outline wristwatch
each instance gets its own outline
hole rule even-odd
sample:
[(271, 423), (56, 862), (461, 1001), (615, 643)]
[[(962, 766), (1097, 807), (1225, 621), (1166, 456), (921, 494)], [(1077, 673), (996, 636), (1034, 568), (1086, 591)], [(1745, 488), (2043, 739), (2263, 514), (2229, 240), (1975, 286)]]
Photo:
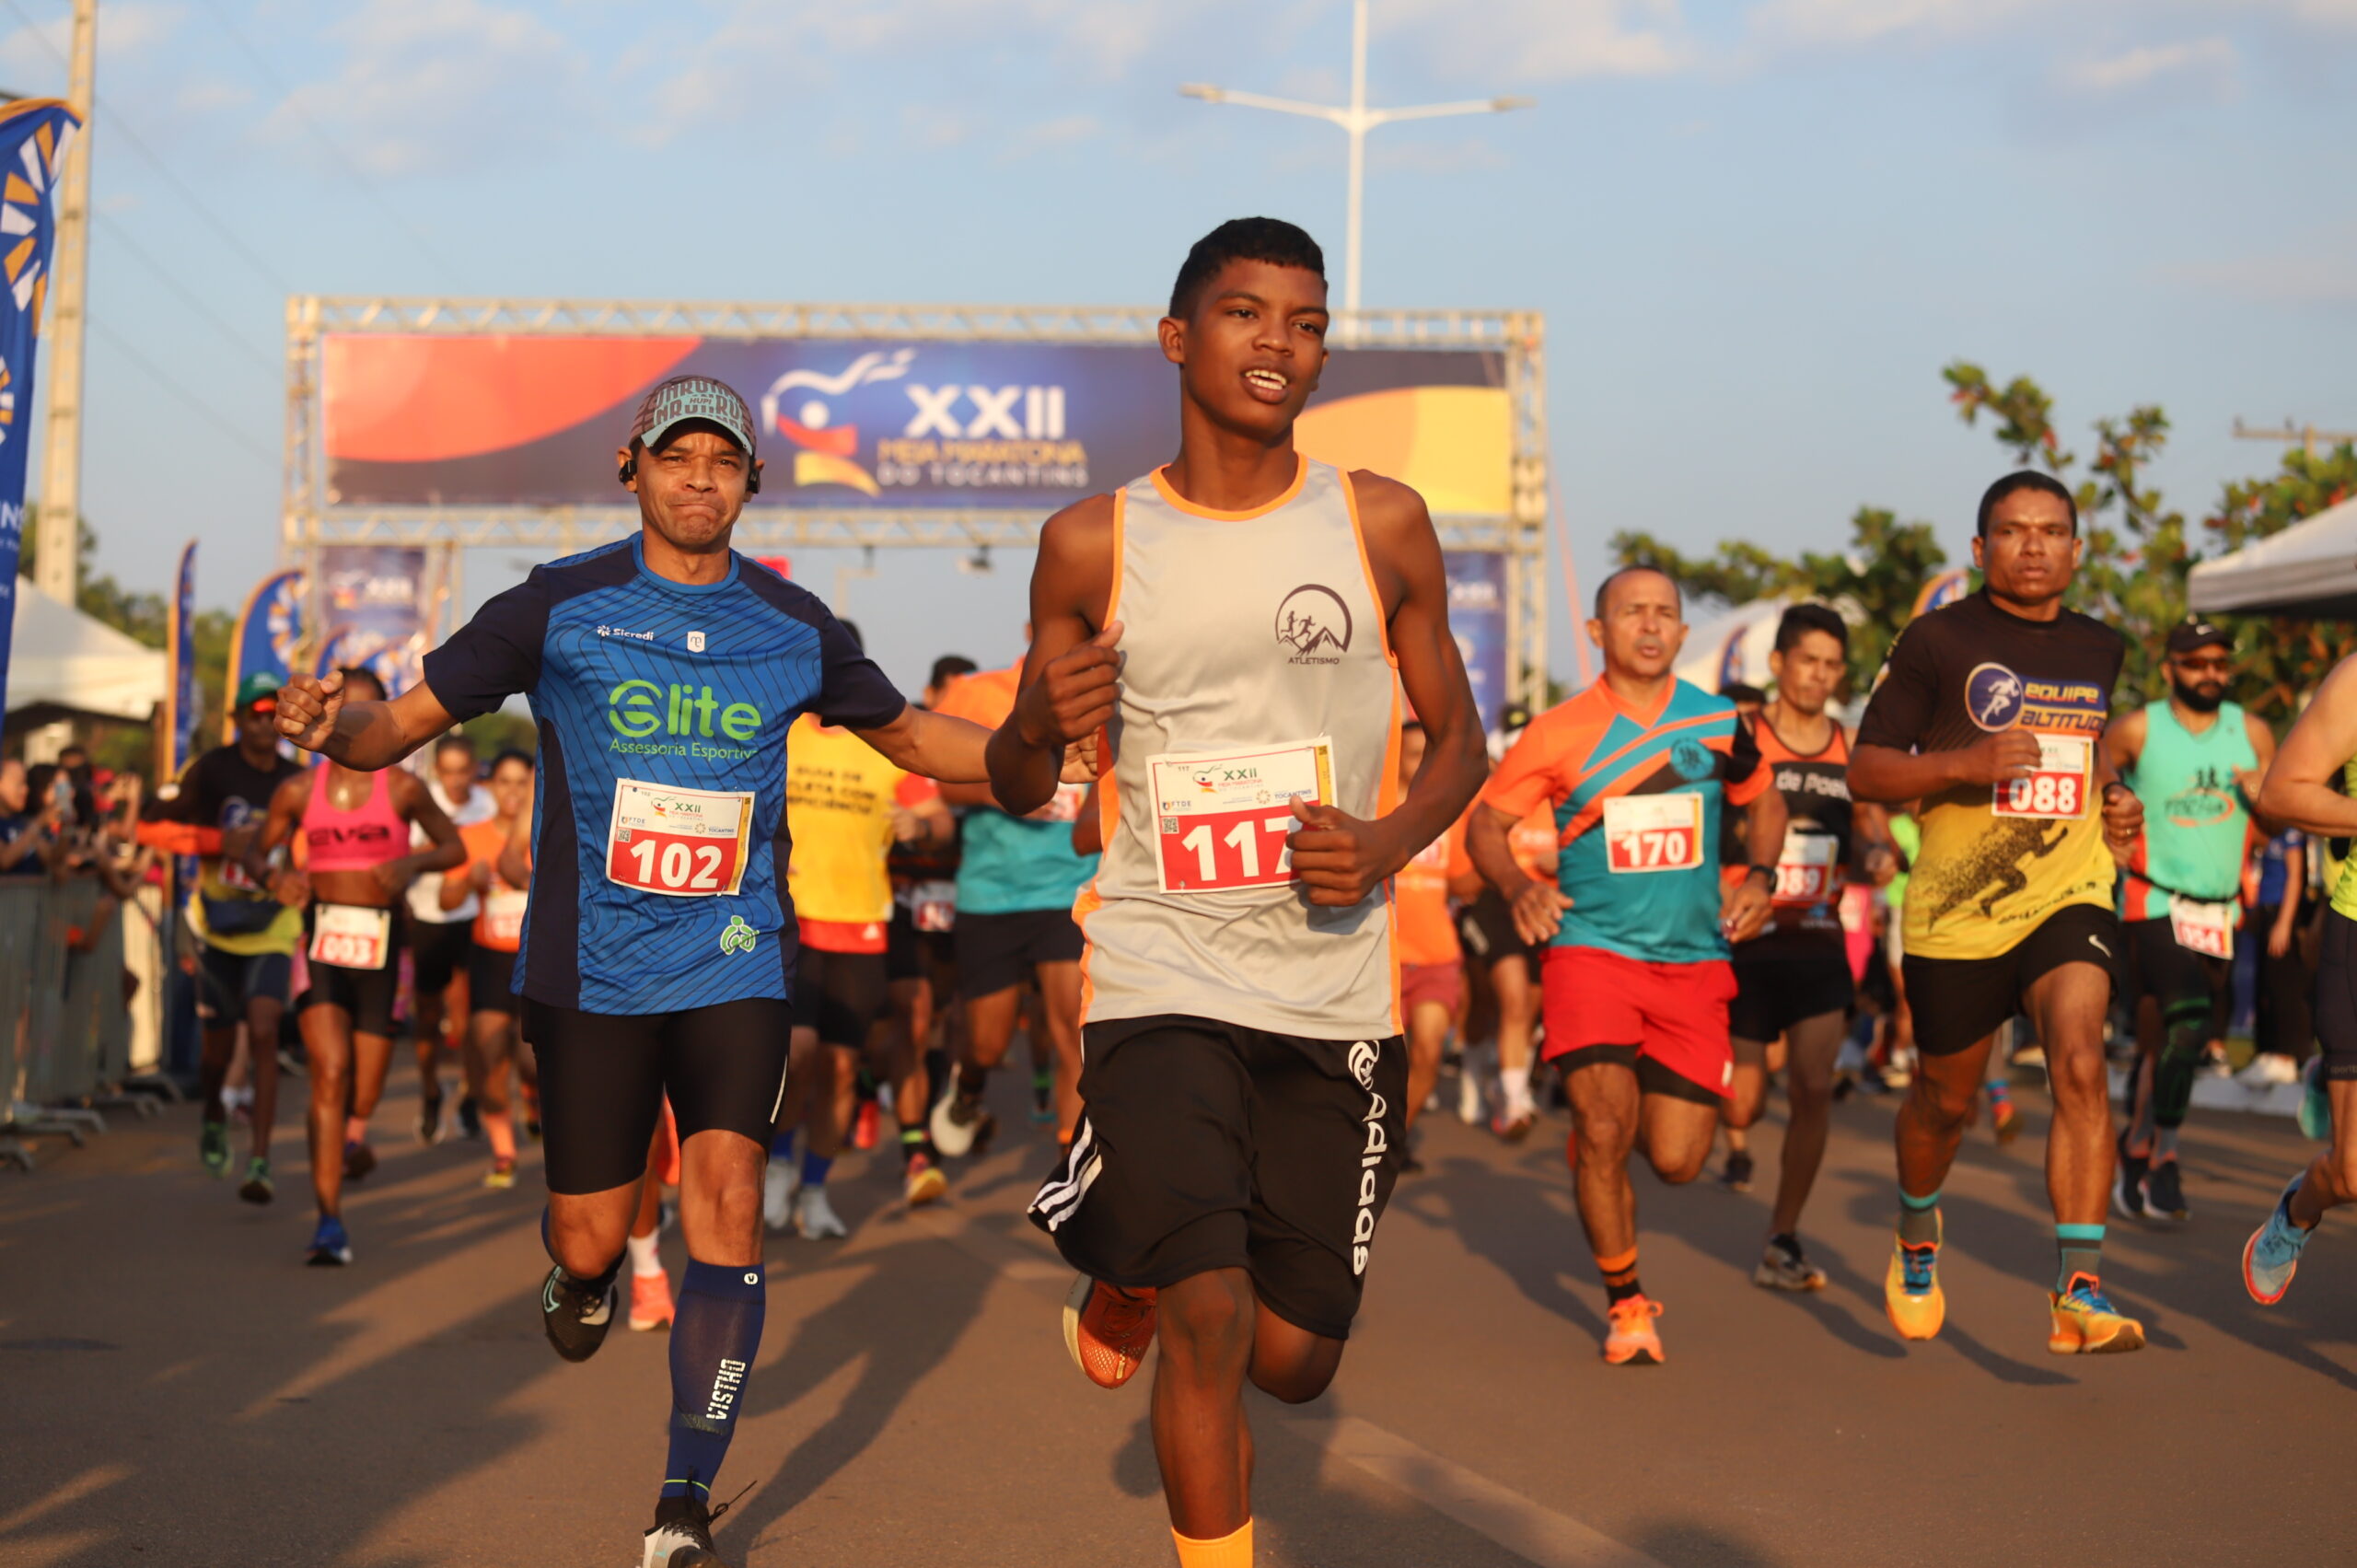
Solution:
[(1776, 866), (1771, 864), (1751, 864), (1747, 870), (1747, 877), (1753, 876), (1765, 876), (1772, 885), (1776, 877)]

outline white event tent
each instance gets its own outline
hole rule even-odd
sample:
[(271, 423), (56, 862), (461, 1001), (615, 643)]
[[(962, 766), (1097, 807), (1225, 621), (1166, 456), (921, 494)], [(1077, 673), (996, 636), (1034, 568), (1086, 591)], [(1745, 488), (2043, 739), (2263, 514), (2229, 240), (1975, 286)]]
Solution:
[(26, 577), (17, 580), (6, 703), (8, 714), (37, 708), (140, 723), (148, 722), (168, 691), (168, 656), (45, 594)]
[(2195, 564), (2189, 582), (2189, 607), (2197, 613), (2283, 613), (2313, 618), (2357, 620), (2357, 500), (2329, 508), (2268, 538), (2255, 541), (2232, 553)]

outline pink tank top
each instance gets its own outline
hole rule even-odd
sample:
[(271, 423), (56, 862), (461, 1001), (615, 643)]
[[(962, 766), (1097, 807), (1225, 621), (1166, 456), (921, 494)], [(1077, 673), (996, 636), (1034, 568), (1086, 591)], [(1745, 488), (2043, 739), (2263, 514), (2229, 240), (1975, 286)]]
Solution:
[(314, 770), (310, 797), (306, 809), (303, 828), (307, 842), (307, 869), (310, 872), (370, 871), (408, 853), (408, 829), (394, 808), (386, 774), (381, 771), (373, 774), (370, 794), (362, 807), (348, 810), (332, 807), (327, 783), (329, 766), (323, 763)]

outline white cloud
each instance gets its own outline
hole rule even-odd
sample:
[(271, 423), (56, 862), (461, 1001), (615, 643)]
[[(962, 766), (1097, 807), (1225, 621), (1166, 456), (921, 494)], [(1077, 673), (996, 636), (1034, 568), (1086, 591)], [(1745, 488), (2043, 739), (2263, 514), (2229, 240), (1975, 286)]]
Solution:
[[(71, 37), (70, 8), (36, 27), (20, 26), (0, 40), (0, 70), (7, 86), (23, 91), (40, 85), (41, 90), (64, 94)], [(182, 17), (178, 5), (149, 4), (140, 0), (114, 0), (99, 8), (99, 39), (101, 82), (114, 61), (150, 50), (171, 37)]]
[(347, 47), (343, 66), (331, 79), (298, 87), (264, 122), (264, 135), (299, 145), (312, 139), (307, 121), (320, 127), (364, 171), (385, 178), (441, 169), (494, 156), (519, 142), (545, 137), (557, 121), (550, 107), (568, 101), (582, 75), (577, 54), (562, 37), (534, 16), (482, 0), (367, 0), (330, 35)]
[(1753, 30), (1771, 37), (1802, 42), (1855, 45), (1904, 34), (1955, 35), (1989, 29), (2029, 8), (2029, 0), (1766, 0), (1753, 8), (1748, 18)]
[(2180, 285), (2275, 305), (2357, 305), (2357, 225), (2346, 224), (2313, 234), (2297, 248), (2169, 268), (2164, 275)]
[(1374, 17), (1378, 33), (1409, 35), (1434, 69), (1449, 77), (1526, 83), (1592, 77), (1659, 75), (1695, 64), (1698, 54), (1677, 0), (1494, 0), (1470, 6), (1458, 0), (1387, 0)]
[(2233, 43), (2221, 36), (2159, 45), (2141, 45), (2114, 55), (2067, 65), (2058, 75), (2063, 87), (2089, 93), (2107, 94), (2139, 87), (2165, 79), (2191, 76), (2225, 88), (2232, 85), (2237, 56)]

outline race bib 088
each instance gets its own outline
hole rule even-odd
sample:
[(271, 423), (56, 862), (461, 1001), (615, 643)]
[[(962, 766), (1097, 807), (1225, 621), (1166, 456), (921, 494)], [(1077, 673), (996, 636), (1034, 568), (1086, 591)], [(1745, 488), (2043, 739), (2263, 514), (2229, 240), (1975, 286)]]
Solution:
[(2088, 737), (2038, 734), (2041, 756), (2030, 776), (2001, 782), (1993, 787), (1992, 811), (1995, 816), (2052, 819), (2076, 819), (2085, 815), (2088, 803), (2093, 743)]
[(1279, 886), (1293, 878), (1287, 838), (1299, 823), (1291, 807), (1296, 796), (1329, 805), (1334, 799), (1330, 739), (1321, 737), (1314, 740), (1198, 755), (1159, 755), (1147, 760), (1156, 817), (1156, 852), (1162, 889), (1170, 893), (1200, 893)]
[(754, 796), (751, 792), (702, 791), (620, 779), (617, 784), (605, 861), (606, 874), (612, 883), (640, 891), (672, 897), (708, 897), (737, 893), (746, 867)]

